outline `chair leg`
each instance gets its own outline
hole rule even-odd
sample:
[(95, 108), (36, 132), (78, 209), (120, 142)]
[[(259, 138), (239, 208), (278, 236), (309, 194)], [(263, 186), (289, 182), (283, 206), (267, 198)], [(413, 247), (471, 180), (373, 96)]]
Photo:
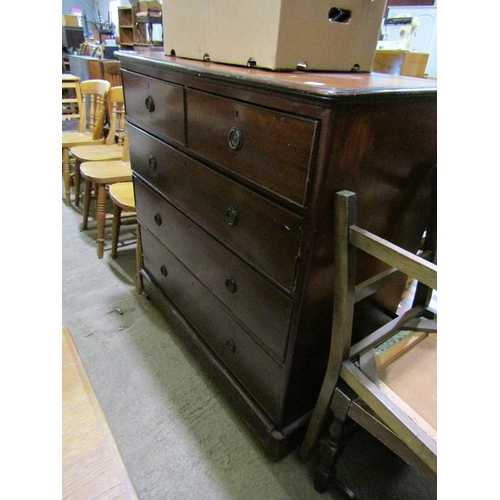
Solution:
[(75, 205), (75, 206), (79, 206), (80, 200), (80, 186), (81, 180), (80, 165), (81, 161), (75, 160), (75, 164), (74, 183)]
[(327, 435), (319, 442), (319, 449), (320, 461), (315, 471), (314, 484), (316, 491), (323, 493), (327, 490), (330, 483), (333, 483), (337, 489), (343, 494), (345, 498), (355, 499), (356, 497), (351, 490), (337, 479), (336, 474), (336, 464), (344, 447), (345, 435), (345, 426), (350, 402), (342, 393), (336, 391), (332, 401), (331, 407), (333, 414), (333, 420), (329, 426)]
[(103, 258), (104, 250), (104, 237), (105, 229), (106, 207), (106, 184), (96, 184), (97, 194), (97, 208), (96, 212), (97, 226), (97, 253), (99, 259)]
[(114, 203), (113, 206), (112, 232), (111, 258), (116, 258), (117, 252), (117, 248), (121, 223), (121, 215), (122, 211), (121, 207)]
[(65, 196), (65, 202), (68, 207), (71, 203), (70, 198), (70, 188), (71, 180), (70, 163), (69, 148), (62, 147), (62, 169), (64, 182)]
[(82, 229), (86, 230), (88, 226), (88, 221), (90, 209), (91, 196), (92, 186), (92, 182), (85, 180), (84, 195), (83, 217), (82, 224)]
[(142, 250), (141, 235), (139, 223), (137, 223), (137, 232), (136, 255), (136, 292), (140, 295), (143, 291), (143, 284), (142, 277), (140, 273), (142, 266)]

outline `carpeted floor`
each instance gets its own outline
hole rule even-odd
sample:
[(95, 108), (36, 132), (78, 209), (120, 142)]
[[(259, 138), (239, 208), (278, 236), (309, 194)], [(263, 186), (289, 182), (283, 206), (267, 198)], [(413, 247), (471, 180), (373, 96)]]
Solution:
[[(117, 258), (111, 259), (109, 249), (110, 226), (108, 228), (104, 259), (97, 259), (95, 223), (91, 222), (87, 231), (81, 231), (81, 208), (67, 207), (62, 201), (62, 324), (70, 329), (89, 377), (141, 500), (163, 499), (176, 500), (306, 500), (343, 498), (333, 489), (322, 495), (314, 491), (310, 465), (300, 460), (297, 450), (278, 463), (269, 461), (214, 385), (207, 379), (186, 348), (171, 335), (171, 327), (144, 295), (138, 296), (134, 290), (135, 250), (133, 227), (124, 228)], [(371, 437), (359, 430), (350, 440), (339, 462), (339, 475), (362, 500), (429, 500), (437, 498), (436, 489)]]

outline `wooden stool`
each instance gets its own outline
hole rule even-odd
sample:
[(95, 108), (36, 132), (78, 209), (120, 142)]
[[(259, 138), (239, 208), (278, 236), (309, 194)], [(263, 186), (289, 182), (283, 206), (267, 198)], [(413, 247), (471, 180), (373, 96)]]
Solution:
[[(121, 222), (124, 210), (130, 216), (136, 216), (136, 210), (133, 182), (119, 182), (111, 185), (109, 189), (109, 196), (113, 203), (112, 236), (111, 258), (115, 258), (117, 253), (117, 248)], [(142, 280), (140, 276), (140, 270), (142, 266), (142, 252), (139, 223), (137, 226), (136, 264), (136, 290), (138, 294), (142, 294)]]
[(79, 119), (80, 117), (80, 113), (82, 100), (80, 88), (80, 78), (70, 74), (63, 74), (62, 77), (62, 120)]

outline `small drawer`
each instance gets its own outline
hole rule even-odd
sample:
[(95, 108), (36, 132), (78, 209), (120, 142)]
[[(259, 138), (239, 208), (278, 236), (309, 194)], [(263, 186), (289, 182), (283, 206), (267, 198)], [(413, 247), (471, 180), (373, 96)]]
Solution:
[(247, 260), (283, 286), (287, 291), (292, 291), (300, 248), (303, 217), (296, 214), (259, 195), (170, 147), (158, 140), (130, 125), (129, 134), (131, 149), (131, 161), (134, 171), (162, 192), (171, 202)]
[(318, 126), (316, 121), (304, 119), (194, 90), (187, 89), (187, 100), (188, 146), (196, 153), (247, 180), (296, 203), (301, 206), (305, 205), (307, 188), (311, 167), (316, 133)]
[(139, 221), (173, 253), (190, 271), (207, 288), (229, 309), (258, 341), (275, 356), (280, 363), (284, 359), (293, 303), (292, 299), (259, 273), (254, 270), (216, 240), (142, 183), (136, 179), (135, 187), (137, 210)]
[(253, 396), (271, 418), (276, 418), (283, 379), (282, 368), (265, 353), (260, 347), (241, 327), (218, 301), (176, 257), (144, 228), (141, 233), (142, 238), (145, 270), (176, 306), (198, 332), (200, 336), (211, 348), (228, 369)]
[(123, 70), (122, 76), (125, 93), (127, 120), (166, 140), (171, 139), (185, 145), (184, 92), (182, 86)]

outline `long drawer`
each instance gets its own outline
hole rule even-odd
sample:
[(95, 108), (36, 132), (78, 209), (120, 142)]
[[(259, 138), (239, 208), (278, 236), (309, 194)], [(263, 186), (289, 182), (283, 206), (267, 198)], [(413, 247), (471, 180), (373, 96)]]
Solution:
[(142, 225), (148, 228), (227, 308), (242, 322), (255, 338), (281, 362), (284, 358), (292, 308), (292, 299), (260, 274), (249, 266), (153, 191), (136, 179), (135, 187), (138, 218)]
[(125, 91), (127, 119), (143, 127), (149, 131), (167, 140), (172, 139), (182, 144), (185, 143), (184, 95), (183, 86), (126, 71), (122, 71), (122, 77)]
[(303, 206), (306, 200), (306, 193), (312, 161), (317, 122), (266, 109), (191, 89), (186, 92), (188, 136), (188, 146), (195, 152), (246, 179)]
[(134, 127), (129, 125), (129, 138), (131, 146), (131, 161), (134, 171), (162, 192), (177, 207), (258, 268), (278, 282), (288, 291), (292, 291), (294, 282), (297, 260), (300, 253), (300, 242), (303, 217), (283, 208), (172, 148), (162, 142)]
[(283, 376), (282, 368), (265, 353), (260, 347), (239, 325), (214, 297), (179, 260), (148, 231), (144, 227), (141, 233), (143, 245), (144, 268), (193, 326), (231, 372), (249, 392), (271, 418), (276, 418)]

